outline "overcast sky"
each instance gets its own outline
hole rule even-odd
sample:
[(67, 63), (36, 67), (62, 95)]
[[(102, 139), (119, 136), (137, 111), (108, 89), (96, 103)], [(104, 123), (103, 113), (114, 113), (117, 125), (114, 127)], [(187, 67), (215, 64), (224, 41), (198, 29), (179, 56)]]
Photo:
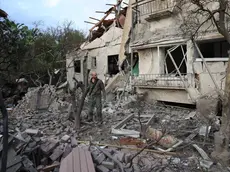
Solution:
[(106, 11), (111, 7), (104, 4), (111, 3), (115, 4), (116, 0), (0, 0), (0, 8), (4, 10), (8, 13), (10, 19), (12, 19), (18, 22), (23, 23), (30, 27), (32, 27), (33, 22), (43, 21), (44, 23), (43, 27), (54, 26), (65, 21), (66, 20), (75, 22), (75, 28), (80, 29), (87, 31), (93, 25), (84, 23), (85, 20), (95, 22), (95, 21), (89, 19), (89, 17), (94, 17), (99, 19), (102, 18), (103, 14), (95, 13), (95, 11)]

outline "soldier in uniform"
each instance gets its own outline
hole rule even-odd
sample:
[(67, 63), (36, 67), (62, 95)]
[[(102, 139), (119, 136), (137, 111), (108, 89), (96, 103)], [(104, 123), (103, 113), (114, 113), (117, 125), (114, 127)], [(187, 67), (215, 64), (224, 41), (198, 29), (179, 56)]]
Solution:
[(96, 72), (92, 72), (92, 76), (90, 80), (89, 85), (86, 91), (87, 91), (87, 94), (89, 94), (89, 113), (88, 120), (90, 123), (93, 119), (93, 111), (96, 105), (97, 114), (96, 112), (97, 118), (96, 118), (98, 122), (102, 123), (102, 97), (103, 95), (103, 99), (106, 100), (106, 96), (104, 83), (99, 79), (97, 78), (97, 74)]

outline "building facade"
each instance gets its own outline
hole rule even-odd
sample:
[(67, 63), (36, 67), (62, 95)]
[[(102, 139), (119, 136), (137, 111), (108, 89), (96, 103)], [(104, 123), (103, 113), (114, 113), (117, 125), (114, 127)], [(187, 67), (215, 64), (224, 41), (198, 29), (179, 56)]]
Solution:
[[(188, 34), (189, 30), (183, 27), (187, 23), (186, 19), (189, 15), (188, 13), (195, 7), (190, 4), (187, 4), (181, 7), (177, 0), (142, 0), (133, 3), (132, 5), (133, 13), (130, 45), (132, 53), (138, 54), (138, 74), (133, 76), (132, 82), (134, 87), (136, 87), (138, 92), (148, 92), (149, 97), (147, 98), (161, 101), (181, 103), (194, 104), (199, 96), (213, 93), (214, 92), (219, 89), (223, 89), (224, 87), (225, 74), (228, 61), (228, 55), (229, 45), (216, 30), (214, 26), (210, 26), (209, 21), (201, 27), (195, 40), (191, 40)], [(217, 7), (212, 2), (212, 8)]]

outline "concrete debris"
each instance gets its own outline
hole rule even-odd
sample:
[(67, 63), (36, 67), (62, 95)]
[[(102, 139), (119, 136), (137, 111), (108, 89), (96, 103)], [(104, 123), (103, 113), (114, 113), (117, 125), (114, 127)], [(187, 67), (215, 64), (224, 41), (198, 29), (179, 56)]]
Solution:
[(112, 128), (112, 132), (110, 133), (117, 135), (129, 136), (130, 137), (139, 138), (140, 136), (140, 132), (132, 130), (120, 129), (116, 129)]
[[(82, 149), (90, 151), (97, 171), (107, 172), (112, 171), (122, 171), (117, 162), (123, 166), (125, 171), (130, 171), (134, 172), (143, 171), (160, 171), (164, 172), (179, 171), (188, 171), (198, 172), (200, 166), (211, 170), (215, 166), (209, 157), (210, 154), (213, 149), (213, 145), (209, 142), (213, 137), (213, 123), (209, 123), (208, 132), (207, 144), (204, 151), (199, 144), (206, 132), (207, 121), (210, 117), (202, 119), (194, 109), (171, 106), (154, 102), (154, 104), (144, 103), (140, 103), (135, 96), (127, 97), (126, 95), (126, 100), (122, 100), (117, 107), (117, 101), (106, 103), (103, 112), (103, 119), (104, 123), (100, 126), (95, 123), (87, 123), (86, 120), (88, 112), (88, 99), (86, 99), (81, 118), (82, 125), (79, 131), (74, 130), (74, 122), (69, 118), (68, 111), (68, 107), (71, 107), (70, 99), (68, 94), (58, 94), (55, 87), (46, 85), (42, 87), (30, 89), (26, 95), (13, 110), (9, 117), (10, 138), (9, 141), (9, 159), (15, 160), (7, 163), (13, 163), (12, 169), (15, 171), (24, 168), (31, 172), (35, 170), (57, 172), (60, 166), (56, 161), (60, 162), (64, 158), (76, 147), (81, 147)], [(134, 158), (130, 169), (127, 165), (133, 156), (149, 143), (155, 143), (147, 149)], [(100, 151), (99, 151), (95, 145), (100, 145), (100, 149), (111, 155), (112, 159)], [(193, 146), (199, 153), (194, 154), (195, 150), (190, 148)], [(2, 134), (2, 127), (0, 122), (0, 134)], [(202, 113), (201, 106), (202, 102), (200, 102), (200, 113)], [(0, 143), (0, 152), (3, 146)], [(125, 147), (119, 148), (122, 143)], [(179, 155), (183, 152), (183, 157)], [(190, 144), (195, 142), (197, 144)], [(86, 140), (86, 142), (81, 141)]]
[(100, 172), (109, 172), (110, 170), (104, 166), (103, 165), (99, 165), (95, 168)]
[(199, 134), (201, 136), (205, 136), (209, 134), (211, 129), (211, 126), (208, 126), (204, 125), (200, 127)]
[(68, 141), (71, 137), (69, 135), (65, 135), (60, 139), (64, 142), (68, 142)]
[(24, 131), (28, 134), (35, 135), (39, 134), (39, 130), (37, 129), (27, 129)]

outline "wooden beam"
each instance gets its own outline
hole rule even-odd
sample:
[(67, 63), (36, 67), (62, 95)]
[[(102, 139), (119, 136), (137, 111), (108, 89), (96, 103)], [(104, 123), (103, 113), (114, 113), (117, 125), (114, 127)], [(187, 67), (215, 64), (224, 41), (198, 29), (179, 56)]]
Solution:
[(113, 7), (112, 8), (112, 9), (108, 11), (104, 17), (96, 24), (94, 25), (96, 26), (94, 26), (89, 30), (90, 32), (104, 21), (109, 15), (109, 13), (110, 15), (112, 11), (116, 10), (116, 7), (120, 5), (122, 1), (123, 0), (119, 0), (117, 4)]
[(116, 4), (107, 4), (105, 5), (112, 6), (116, 6)]
[(83, 21), (86, 23), (93, 24), (95, 25), (96, 23), (91, 22), (87, 21)]
[(104, 13), (105, 14), (107, 12), (101, 11), (94, 11), (97, 13)]
[(99, 21), (101, 20), (91, 17), (88, 18)]

